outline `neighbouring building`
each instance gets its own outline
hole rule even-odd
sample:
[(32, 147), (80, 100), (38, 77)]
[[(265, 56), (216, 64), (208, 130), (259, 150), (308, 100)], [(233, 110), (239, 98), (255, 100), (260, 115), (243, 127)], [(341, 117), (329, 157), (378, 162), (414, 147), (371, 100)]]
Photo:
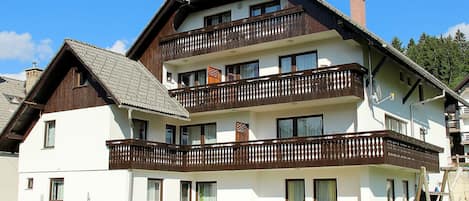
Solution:
[(276, 1), (254, 0), (197, 0), (185, 1), (167, 0), (125, 56), (74, 40), (67, 39), (0, 136), (0, 150), (19, 153), (19, 201), (35, 200), (192, 201), (229, 201), (233, 200), (270, 201), (284, 200), (293, 201), (356, 201), (413, 200), (420, 167), (424, 165), (431, 174), (432, 188), (441, 180), (438, 167), (450, 164), (450, 145), (445, 126), (445, 103), (460, 103), (469, 107), (468, 102), (421, 67), (365, 28), (365, 5), (363, 0), (351, 0), (353, 20), (322, 0), (282, 0)]
[[(451, 141), (451, 152), (452, 156), (459, 155), (469, 155), (469, 108), (460, 102), (451, 104), (447, 108), (447, 123), (448, 133), (450, 137)], [(454, 89), (458, 93), (467, 101), (469, 100), (469, 75)], [(461, 162), (469, 162), (469, 158), (464, 159), (460, 159)]]

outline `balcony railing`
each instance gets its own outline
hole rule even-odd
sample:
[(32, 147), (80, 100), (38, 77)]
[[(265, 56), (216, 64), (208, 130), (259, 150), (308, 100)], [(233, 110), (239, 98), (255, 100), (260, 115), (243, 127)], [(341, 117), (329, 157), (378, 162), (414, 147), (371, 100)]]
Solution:
[(363, 98), (364, 94), (363, 89), (363, 75), (366, 71), (358, 64), (348, 64), (337, 66), (296, 72), (292, 73), (278, 74), (248, 79), (233, 81), (219, 83), (187, 88), (182, 88), (169, 91), (170, 95), (176, 98), (189, 112), (201, 112), (205, 111), (236, 108), (271, 104), (286, 103), (294, 101), (303, 101), (315, 99), (340, 97), (345, 96), (353, 96)]
[(265, 42), (298, 36), (305, 34), (305, 21), (303, 8), (299, 7), (287, 9), (263, 15), (235, 21), (218, 25), (195, 30), (176, 34), (163, 38), (160, 43), (162, 54), (164, 60), (169, 60), (188, 57), (240, 47)]
[(198, 171), (238, 170), (253, 169), (292, 168), (311, 167), (357, 165), (384, 164), (417, 169), (423, 166), (436, 173), (439, 169), (439, 160), (438, 153), (444, 151), (440, 148), (413, 138), (389, 131), (375, 131), (373, 132), (329, 135), (325, 136), (284, 139), (262, 140), (256, 141), (212, 144), (206, 145), (171, 145), (162, 143), (134, 140), (122, 140), (108, 141), (109, 152), (109, 169), (139, 169), (173, 171), (183, 172)]

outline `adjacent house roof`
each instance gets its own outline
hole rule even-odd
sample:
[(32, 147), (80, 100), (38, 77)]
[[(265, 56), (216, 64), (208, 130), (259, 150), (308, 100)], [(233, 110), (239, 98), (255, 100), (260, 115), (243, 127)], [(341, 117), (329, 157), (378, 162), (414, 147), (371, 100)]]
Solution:
[(24, 81), (13, 79), (6, 77), (0, 77), (0, 131), (2, 130), (18, 107), (23, 99), (24, 99), (25, 95)]
[(459, 93), (461, 93), (460, 90), (468, 86), (469, 82), (469, 75), (467, 75), (455, 88), (454, 90)]
[[(444, 90), (448, 98), (456, 100), (469, 107), (469, 103), (461, 97), (455, 92), (423, 68), (379, 37), (365, 28), (356, 23), (349, 17), (325, 1), (323, 0), (306, 0), (303, 2), (316, 3), (322, 6), (338, 19), (341, 19), (348, 28), (361, 38), (366, 40), (371, 45), (396, 61), (416, 74), (420, 76), (425, 80), (442, 90)], [(137, 60), (141, 55), (167, 21), (172, 15), (175, 12), (180, 8), (187, 6), (187, 2), (176, 0), (167, 0), (146, 27), (127, 53), (127, 56), (132, 59)], [(208, 7), (213, 6), (213, 0), (191, 0), (191, 7), (197, 7), (192, 10), (196, 10), (205, 5)], [(224, 0), (225, 3), (235, 2), (235, 0)]]

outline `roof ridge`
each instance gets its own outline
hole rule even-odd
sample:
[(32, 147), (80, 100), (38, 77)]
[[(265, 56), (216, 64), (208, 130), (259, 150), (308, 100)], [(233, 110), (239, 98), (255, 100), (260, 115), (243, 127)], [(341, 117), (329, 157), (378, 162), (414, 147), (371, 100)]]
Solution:
[(97, 46), (90, 43), (77, 40), (76, 39), (66, 38), (65, 40), (64, 38), (65, 43), (69, 42), (73, 42), (88, 46), (96, 49), (99, 50), (114, 54), (119, 56), (126, 57), (124, 58), (130, 59), (123, 54), (119, 53), (103, 48)]

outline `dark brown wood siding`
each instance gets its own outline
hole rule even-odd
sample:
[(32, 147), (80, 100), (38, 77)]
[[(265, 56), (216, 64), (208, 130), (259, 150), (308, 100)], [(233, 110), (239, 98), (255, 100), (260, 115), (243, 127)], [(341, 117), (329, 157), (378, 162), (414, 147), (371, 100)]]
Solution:
[(110, 103), (107, 101), (102, 97), (105, 97), (101, 89), (95, 82), (91, 82), (87, 85), (79, 87), (75, 87), (75, 71), (78, 67), (73, 67), (68, 70), (65, 76), (57, 87), (52, 94), (45, 105), (43, 113), (49, 113), (69, 110), (85, 108), (106, 105)]

